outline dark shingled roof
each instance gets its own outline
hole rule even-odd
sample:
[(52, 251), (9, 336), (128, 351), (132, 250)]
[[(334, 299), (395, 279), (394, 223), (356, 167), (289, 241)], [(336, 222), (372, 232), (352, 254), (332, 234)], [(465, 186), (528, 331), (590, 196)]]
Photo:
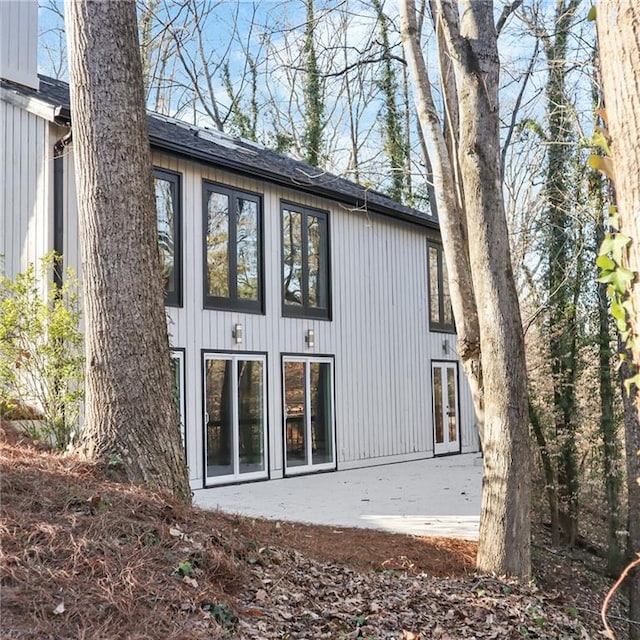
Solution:
[[(355, 208), (378, 213), (433, 229), (439, 229), (438, 224), (432, 217), (412, 208), (403, 205), (380, 193), (305, 163), (267, 149), (256, 143), (210, 129), (199, 127), (149, 111), (148, 121), (151, 148), (193, 159), (251, 177), (268, 181), (283, 186), (338, 201)], [(62, 122), (70, 122), (69, 87), (65, 82), (40, 75), (40, 89), (36, 90), (3, 80), (0, 84), (6, 89), (13, 90), (27, 97), (36, 98), (55, 107), (57, 118)]]

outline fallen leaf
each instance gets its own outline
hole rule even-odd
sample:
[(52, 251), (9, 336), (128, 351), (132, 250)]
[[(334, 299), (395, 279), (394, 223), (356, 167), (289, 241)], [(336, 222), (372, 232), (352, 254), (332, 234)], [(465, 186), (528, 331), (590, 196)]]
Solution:
[(256, 593), (255, 598), (257, 601), (262, 602), (266, 601), (268, 598), (268, 593), (263, 589), (259, 589)]
[(65, 609), (64, 602), (60, 602), (55, 608), (53, 611), (54, 616), (55, 615), (59, 615), (63, 613), (64, 613)]

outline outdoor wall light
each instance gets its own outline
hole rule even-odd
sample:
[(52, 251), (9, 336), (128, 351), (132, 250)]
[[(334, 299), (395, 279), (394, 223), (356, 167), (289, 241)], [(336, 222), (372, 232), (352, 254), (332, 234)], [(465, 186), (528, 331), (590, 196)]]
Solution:
[(306, 334), (305, 339), (306, 342), (308, 347), (311, 348), (315, 346), (315, 333), (313, 329), (308, 329)]
[(446, 354), (450, 353), (449, 352), (449, 344), (448, 339), (444, 339), (442, 345), (443, 353)]
[(232, 332), (232, 336), (234, 339), (236, 344), (241, 344), (243, 341), (243, 325), (239, 323), (236, 323)]

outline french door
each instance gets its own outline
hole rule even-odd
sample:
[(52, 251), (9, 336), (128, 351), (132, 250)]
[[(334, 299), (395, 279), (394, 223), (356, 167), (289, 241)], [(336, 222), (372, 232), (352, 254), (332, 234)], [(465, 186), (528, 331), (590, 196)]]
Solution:
[(206, 353), (204, 357), (204, 412), (207, 485), (258, 479), (267, 477), (266, 381), (265, 376), (266, 358), (262, 355), (235, 353), (231, 354)]
[(283, 357), (283, 398), (285, 461), (285, 473), (289, 475), (336, 468), (335, 448), (333, 360), (329, 358), (288, 357)]
[(457, 364), (453, 362), (432, 362), (433, 423), (434, 427), (434, 455), (460, 452), (460, 435), (458, 413), (458, 385)]

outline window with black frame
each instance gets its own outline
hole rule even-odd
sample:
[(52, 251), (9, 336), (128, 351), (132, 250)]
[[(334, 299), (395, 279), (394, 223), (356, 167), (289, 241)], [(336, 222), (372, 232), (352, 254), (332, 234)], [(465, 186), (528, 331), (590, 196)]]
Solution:
[(453, 333), (455, 328), (450, 295), (446, 263), (441, 245), (427, 244), (428, 258), (429, 305), (430, 331)]
[(169, 306), (182, 306), (182, 271), (181, 248), (181, 208), (180, 175), (175, 173), (160, 169), (154, 169), (154, 188), (157, 218), (158, 242), (163, 282), (165, 293), (165, 304)]
[(282, 203), (281, 214), (283, 275), (282, 290), (282, 313), (286, 316), (330, 319), (329, 244), (328, 217), (327, 213), (310, 209), (289, 203)]
[(260, 196), (212, 183), (204, 183), (204, 212), (205, 234), (204, 261), (204, 307), (223, 309), (236, 309), (254, 313), (263, 313), (261, 236), (262, 232), (262, 210)]

